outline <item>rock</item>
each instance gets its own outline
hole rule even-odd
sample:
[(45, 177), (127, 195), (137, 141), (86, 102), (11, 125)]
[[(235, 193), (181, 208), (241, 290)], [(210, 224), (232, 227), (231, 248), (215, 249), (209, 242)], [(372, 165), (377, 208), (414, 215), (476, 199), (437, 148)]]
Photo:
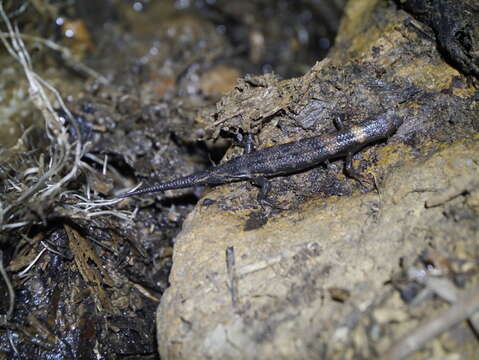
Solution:
[[(398, 269), (402, 259), (414, 258), (429, 246), (453, 251), (455, 241), (459, 248), (474, 249), (477, 232), (477, 207), (462, 213), (468, 201), (458, 201), (429, 208), (424, 204), (435, 195), (451, 188), (471, 188), (458, 196), (472, 199), (478, 191), (479, 155), (477, 104), (471, 99), (475, 91), (461, 74), (442, 61), (432, 42), (424, 38), (408, 25), (409, 15), (381, 2), (372, 1), (362, 8), (363, 12), (354, 29), (343, 24), (342, 31), (361, 31), (361, 35), (341, 34), (330, 58), (316, 65), (304, 78), (338, 87), (346, 105), (349, 96), (359, 103), (380, 102), (384, 107), (397, 106), (406, 118), (405, 123), (388, 145), (370, 147), (365, 151), (375, 162), (366, 171), (374, 174), (379, 190), (365, 193), (342, 176), (338, 167), (332, 182), (345, 185), (318, 191), (312, 188), (311, 196), (292, 198), (294, 205), (278, 213), (269, 213), (251, 204), (250, 199), (257, 192), (243, 183), (221, 186), (208, 193), (186, 220), (176, 240), (169, 288), (163, 296), (157, 314), (158, 349), (162, 359), (258, 359), (355, 358), (354, 342), (366, 347), (356, 354), (369, 354), (374, 344), (367, 344), (368, 313), (381, 306), (381, 300), (391, 295), (391, 288), (385, 284)], [(317, 169), (276, 181), (276, 199), (290, 199), (291, 183), (297, 184), (297, 192), (312, 186), (310, 174), (319, 173), (319, 185), (330, 180), (322, 178), (325, 169)], [(349, 88), (343, 72), (352, 70), (361, 76), (360, 84), (388, 90), (387, 95), (364, 94), (356, 88)], [(393, 84), (400, 84), (398, 94), (409, 84), (421, 99), (404, 104), (395, 93)], [(329, 288), (347, 289), (350, 294), (343, 302), (334, 301), (328, 293)], [(322, 106), (322, 116), (330, 119), (338, 108)], [(459, 217), (447, 216), (443, 206), (453, 206), (455, 214), (467, 214)], [(227, 267), (227, 248), (234, 249), (234, 266), (231, 261)], [(246, 119), (236, 115), (224, 120), (224, 124)], [(264, 133), (277, 131), (276, 124), (267, 123)], [(350, 189), (349, 193), (335, 194), (338, 189)], [(354, 328), (357, 335), (354, 340), (348, 335)], [(298, 84), (302, 79), (292, 79), (291, 84)], [(392, 336), (381, 331), (376, 336)], [(236, 111), (241, 111), (241, 104), (236, 104)], [(347, 50), (348, 57), (337, 49)], [(319, 130), (325, 123), (312, 127)], [(287, 83), (273, 85), (285, 88)], [(266, 109), (277, 109), (269, 103)], [(334, 76), (341, 80), (335, 85)], [(314, 93), (306, 93), (311, 100)]]
[[(331, 336), (331, 323), (339, 325), (351, 307), (372, 305), (380, 292), (385, 291), (383, 284), (398, 265), (400, 257), (416, 256), (426, 244), (415, 237), (422, 228), (440, 230), (444, 217), (440, 209), (426, 209), (424, 204), (429, 194), (414, 192), (419, 188), (434, 187), (438, 183), (459, 179), (466, 181), (478, 176), (478, 166), (472, 164), (471, 159), (478, 160), (479, 144), (477, 140), (471, 145), (458, 144), (437, 154), (424, 163), (418, 164), (413, 160), (390, 172), (378, 195), (373, 193), (310, 201), (297, 211), (282, 215), (257, 230), (244, 231), (249, 211), (232, 214), (216, 208), (198, 206), (185, 222), (183, 230), (176, 241), (173, 270), (170, 278), (171, 286), (163, 296), (157, 316), (160, 351), (162, 358), (302, 358), (321, 351), (321, 344)], [(235, 248), (239, 305), (233, 308), (225, 262), (225, 249), (230, 246)], [(343, 286), (351, 289), (353, 299), (350, 304), (341, 305), (324, 297), (324, 289), (330, 286)], [(459, 225), (448, 230), (448, 236), (459, 235), (463, 230)], [(221, 189), (210, 193), (209, 197), (220, 197)]]

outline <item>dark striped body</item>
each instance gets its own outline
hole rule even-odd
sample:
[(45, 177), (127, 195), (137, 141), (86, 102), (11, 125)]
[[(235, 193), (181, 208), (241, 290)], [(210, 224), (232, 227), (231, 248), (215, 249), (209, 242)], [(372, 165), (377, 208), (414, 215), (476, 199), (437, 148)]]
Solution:
[(368, 144), (391, 136), (402, 123), (402, 119), (391, 110), (371, 119), (360, 126), (355, 126), (349, 129), (343, 129), (332, 135), (321, 135), (258, 150), (232, 159), (211, 169), (146, 188), (119, 195), (123, 197), (145, 193), (190, 187), (200, 185), (214, 185), (253, 179), (260, 177), (269, 177), (288, 174), (308, 169), (328, 160), (353, 154)]

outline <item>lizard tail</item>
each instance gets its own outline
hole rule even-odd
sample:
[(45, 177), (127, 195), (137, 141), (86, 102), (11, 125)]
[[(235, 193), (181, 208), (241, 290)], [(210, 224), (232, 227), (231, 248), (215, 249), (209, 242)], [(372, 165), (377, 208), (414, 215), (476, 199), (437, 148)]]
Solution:
[(164, 191), (168, 190), (185, 188), (199, 185), (203, 185), (207, 183), (204, 178), (203, 173), (201, 174), (195, 174), (179, 178), (166, 182), (158, 184), (148, 187), (141, 188), (137, 190), (124, 193), (117, 195), (117, 198), (124, 198), (136, 195), (148, 193)]

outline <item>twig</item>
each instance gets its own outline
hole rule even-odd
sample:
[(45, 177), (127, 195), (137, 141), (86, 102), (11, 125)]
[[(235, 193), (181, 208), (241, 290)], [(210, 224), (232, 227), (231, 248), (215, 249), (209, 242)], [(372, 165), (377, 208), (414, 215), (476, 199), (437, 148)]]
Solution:
[(443, 205), (444, 204), (455, 199), (456, 197), (467, 195), (470, 191), (470, 190), (479, 187), (479, 182), (476, 180), (474, 180), (469, 183), (461, 186), (456, 185), (449, 188), (435, 195), (426, 201), (425, 206), (427, 208), (431, 208)]
[(433, 319), (421, 325), (410, 333), (404, 338), (390, 348), (384, 359), (391, 360), (399, 360), (420, 349), (426, 342), (430, 340), (469, 317), (474, 313), (479, 310), (479, 286), (472, 290), (460, 292), (457, 301), (449, 308), (441, 313)]
[(236, 273), (235, 260), (234, 247), (226, 247), (226, 266), (228, 278), (229, 286), (228, 286), (230, 291), (233, 308), (236, 309), (238, 305), (238, 279)]
[(154, 295), (144, 287), (142, 285), (129, 281), (132, 285), (134, 287), (143, 295), (149, 299), (155, 302), (159, 303), (160, 301), (160, 299)]

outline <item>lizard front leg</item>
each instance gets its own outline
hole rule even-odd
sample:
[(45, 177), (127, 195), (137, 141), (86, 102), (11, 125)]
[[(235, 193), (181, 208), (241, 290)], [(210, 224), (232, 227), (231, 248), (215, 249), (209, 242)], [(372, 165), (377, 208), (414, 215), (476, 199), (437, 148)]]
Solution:
[(251, 179), (252, 184), (259, 187), (259, 192), (257, 197), (257, 201), (262, 205), (266, 205), (270, 207), (274, 206), (267, 200), (267, 196), (269, 193), (271, 189), (271, 184), (269, 180), (265, 177), (262, 176), (258, 176)]
[(362, 175), (353, 167), (352, 160), (353, 153), (348, 153), (346, 156), (345, 160), (345, 164), (344, 168), (346, 175), (354, 179), (360, 183), (364, 188), (367, 188), (366, 184), (367, 185), (372, 185), (372, 181), (368, 178)]

